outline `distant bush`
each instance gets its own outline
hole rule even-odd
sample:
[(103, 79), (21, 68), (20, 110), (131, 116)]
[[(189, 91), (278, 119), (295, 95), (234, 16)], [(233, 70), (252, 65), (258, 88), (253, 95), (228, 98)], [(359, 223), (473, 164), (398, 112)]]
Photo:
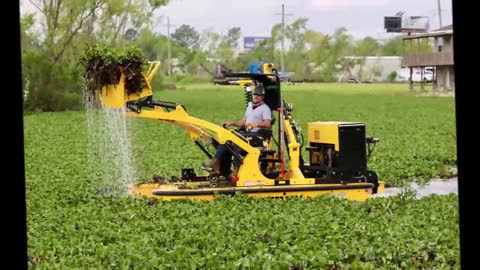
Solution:
[(387, 75), (386, 82), (392, 83), (395, 82), (397, 76), (397, 72), (395, 71), (391, 72), (388, 76)]
[(83, 85), (80, 79), (80, 71), (77, 65), (59, 60), (56, 65), (51, 65), (47, 58), (42, 52), (33, 50), (22, 55), (22, 83), (24, 98), (23, 108), (25, 112), (34, 111), (53, 111), (74, 110), (82, 108), (83, 104), (83, 98), (82, 91)]
[(164, 75), (158, 72), (153, 78), (151, 82), (150, 83), (153, 90), (154, 91), (164, 90), (165, 88), (165, 83), (166, 79)]

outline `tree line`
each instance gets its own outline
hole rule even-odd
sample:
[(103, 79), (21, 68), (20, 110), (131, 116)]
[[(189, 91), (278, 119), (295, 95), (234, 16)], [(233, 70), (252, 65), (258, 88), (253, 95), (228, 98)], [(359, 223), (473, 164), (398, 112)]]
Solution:
[[(401, 56), (404, 52), (401, 38), (393, 38), (384, 42), (368, 37), (355, 41), (345, 28), (338, 28), (330, 35), (307, 28), (308, 19), (302, 17), (285, 26), (285, 32), (282, 38), (281, 24), (274, 24), (271, 29), (271, 38), (263, 41), (254, 49), (238, 54), (234, 53), (241, 45), (242, 28), (238, 26), (230, 28), (226, 34), (220, 34), (208, 29), (200, 31), (193, 26), (182, 24), (168, 37), (155, 31), (153, 22), (154, 12), (159, 8), (168, 4), (168, 0), (61, 0), (53, 1), (35, 0), (21, 1), (21, 4), (28, 4), (33, 7), (32, 11), (21, 14), (22, 83), (24, 96), (24, 111), (56, 111), (70, 109), (81, 109), (83, 105), (83, 84), (79, 59), (84, 50), (98, 43), (102, 43), (112, 47), (118, 47), (134, 45), (139, 47), (149, 60), (159, 60), (166, 64), (168, 57), (168, 47), (170, 42), (171, 58), (178, 59), (179, 64), (191, 79), (198, 78), (206, 70), (213, 71), (216, 64), (222, 64), (235, 71), (244, 71), (252, 61), (270, 61), (280, 66), (280, 41), (284, 38), (286, 46), (284, 52), (285, 69), (295, 73), (295, 78), (313, 81), (328, 82), (335, 80), (335, 74), (357, 63), (344, 56)], [(161, 88), (165, 82), (180, 78), (180, 76), (166, 77), (168, 65), (163, 64), (154, 81), (155, 89)], [(428, 44), (418, 44), (425, 50), (429, 50)]]

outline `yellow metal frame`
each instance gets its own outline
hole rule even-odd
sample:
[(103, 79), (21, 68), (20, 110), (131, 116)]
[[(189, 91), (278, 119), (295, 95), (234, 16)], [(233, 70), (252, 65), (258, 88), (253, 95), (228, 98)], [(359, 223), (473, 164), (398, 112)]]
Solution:
[(127, 101), (137, 100), (141, 98), (153, 95), (153, 91), (150, 83), (157, 71), (160, 65), (160, 61), (153, 61), (149, 63), (149, 67), (147, 71), (146, 75), (142, 75), (147, 86), (138, 93), (134, 93), (128, 94), (125, 90), (125, 83), (126, 79), (124, 74), (122, 71), (120, 79), (118, 84), (108, 85), (103, 86), (100, 90), (99, 95), (101, 101), (106, 107), (113, 108), (120, 108), (124, 107)]
[[(251, 197), (279, 199), (284, 200), (293, 197), (308, 198), (323, 195), (332, 195), (340, 198), (358, 201), (364, 201), (372, 197), (372, 190), (364, 187), (364, 183), (353, 183), (348, 185), (349, 189), (345, 189), (345, 185), (339, 184), (305, 185), (303, 186), (307, 188), (313, 188), (321, 186), (325, 189), (321, 190), (295, 191), (285, 191), (285, 186), (265, 187), (255, 187), (257, 192), (253, 193), (245, 192), (250, 187), (243, 187), (221, 188), (222, 190), (226, 190), (232, 193), (244, 193)], [(130, 194), (136, 196), (143, 196), (151, 198), (160, 198), (167, 201), (186, 198), (185, 194), (189, 194), (187, 197), (193, 200), (212, 200), (223, 195), (216, 192), (220, 188), (203, 188), (202, 191), (206, 191), (202, 194), (195, 194), (195, 190), (185, 190), (180, 194), (173, 194), (160, 196), (153, 193), (160, 191), (168, 192), (171, 191), (178, 191), (178, 189), (175, 185), (163, 184), (153, 184), (137, 184), (132, 186), (129, 190)], [(382, 181), (378, 189), (384, 188), (384, 184)], [(262, 192), (262, 189), (270, 189), (267, 191)]]
[[(265, 177), (261, 172), (258, 165), (260, 150), (249, 145), (246, 139), (237, 134), (218, 125), (189, 115), (182, 106), (178, 105), (173, 111), (166, 111), (164, 108), (157, 106), (150, 110), (143, 110), (140, 112), (126, 112), (127, 117), (159, 120), (182, 127), (188, 132), (189, 138), (193, 141), (201, 139), (208, 140), (213, 138), (223, 145), (227, 141), (231, 141), (242, 149), (248, 153), (243, 159), (243, 163), (238, 172), (239, 179), (237, 185), (241, 186), (258, 185), (274, 185), (274, 181)], [(114, 108), (123, 108), (128, 101), (136, 100), (153, 95), (153, 92), (150, 83), (160, 64), (160, 61), (151, 62), (146, 76), (144, 76), (147, 86), (140, 93), (127, 95), (125, 89), (125, 78), (123, 74), (118, 85), (108, 85), (103, 87), (99, 93), (101, 102), (107, 107)]]
[[(291, 116), (287, 118), (283, 114), (280, 120), (283, 124), (289, 141), (288, 147), (289, 153), (289, 169), (277, 179), (270, 179), (264, 176), (260, 170), (259, 164), (260, 150), (250, 145), (246, 139), (233, 130), (229, 130), (205, 120), (190, 116), (181, 105), (177, 105), (174, 111), (168, 111), (159, 105), (149, 109), (143, 109), (139, 112), (125, 112), (127, 117), (160, 120), (184, 128), (192, 141), (202, 140), (209, 141), (213, 138), (221, 144), (230, 141), (242, 149), (247, 153), (238, 172), (238, 180), (235, 188), (226, 188), (235, 191), (241, 191), (253, 187), (258, 188), (275, 187), (270, 192), (256, 192), (251, 196), (285, 198), (289, 196), (311, 195), (315, 196), (326, 193), (339, 194), (347, 194), (342, 196), (356, 200), (363, 200), (370, 196), (365, 188), (360, 188), (363, 183), (349, 184), (353, 189), (346, 189), (334, 190), (342, 185), (322, 185), (333, 190), (315, 190), (292, 192), (283, 192), (284, 188), (290, 185), (275, 186), (275, 181), (289, 180), (291, 185), (317, 186), (314, 178), (305, 178), (300, 169), (299, 165), (300, 145), (295, 139), (294, 132), (290, 124)], [(122, 74), (119, 84), (115, 85), (106, 85), (99, 92), (100, 99), (104, 106), (112, 108), (120, 108), (125, 106), (127, 102), (151, 96), (154, 94), (150, 83), (158, 69), (160, 61), (150, 62), (149, 68), (144, 78), (147, 86), (138, 93), (127, 95), (125, 88), (125, 76)], [(155, 197), (152, 193), (161, 187), (155, 184), (143, 184), (132, 187), (131, 192), (137, 194)], [(238, 80), (238, 84), (245, 87), (253, 83), (252, 80)], [(192, 196), (202, 199), (213, 199), (216, 195), (210, 195)], [(175, 187), (171, 185), (160, 185), (164, 191)], [(383, 190), (384, 186), (383, 181), (379, 190)], [(176, 197), (167, 195), (166, 199)], [(271, 72), (271, 66), (265, 67)], [(271, 150), (272, 145), (271, 140), (269, 146)], [(359, 186), (356, 190), (355, 185)]]
[[(226, 129), (216, 124), (197, 118), (191, 116), (184, 110), (182, 106), (178, 105), (174, 111), (167, 112), (162, 107), (156, 107), (152, 110), (143, 110), (139, 113), (133, 112), (127, 112), (127, 117), (151, 119), (164, 121), (182, 127), (188, 132), (189, 137), (193, 142), (201, 138), (208, 140), (212, 137), (221, 144), (230, 141), (238, 146), (248, 153), (243, 160), (243, 164), (240, 168), (238, 174), (239, 179), (237, 185), (241, 186), (256, 185), (274, 185), (274, 180), (269, 179), (264, 176), (259, 169), (258, 162), (260, 155), (260, 150), (248, 144), (245, 139), (241, 139), (240, 135), (234, 133), (234, 131)], [(251, 181), (246, 181), (248, 179)], [(250, 180), (255, 179), (255, 181)]]

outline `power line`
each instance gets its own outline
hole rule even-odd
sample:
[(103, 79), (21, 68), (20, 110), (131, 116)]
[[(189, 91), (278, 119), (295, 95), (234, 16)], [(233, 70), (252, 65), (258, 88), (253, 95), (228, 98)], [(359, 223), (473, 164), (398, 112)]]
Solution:
[(282, 26), (281, 24), (282, 32), (281, 49), (281, 71), (284, 71), (284, 59), (283, 54), (284, 50), (284, 46), (285, 28), (285, 16), (291, 16), (294, 14), (285, 14), (284, 8), (284, 4), (282, 4), (282, 13), (276, 13), (276, 15), (281, 15), (282, 17)]
[(170, 27), (176, 25), (170, 24), (169, 20), (169, 16), (167, 16), (167, 24), (165, 24), (163, 25), (167, 27), (167, 32), (168, 56), (168, 77), (172, 76), (171, 75), (171, 56), (170, 33)]
[(441, 11), (440, 0), (437, 0), (438, 6), (438, 11), (439, 19), (440, 29), (442, 26), (442, 20)]

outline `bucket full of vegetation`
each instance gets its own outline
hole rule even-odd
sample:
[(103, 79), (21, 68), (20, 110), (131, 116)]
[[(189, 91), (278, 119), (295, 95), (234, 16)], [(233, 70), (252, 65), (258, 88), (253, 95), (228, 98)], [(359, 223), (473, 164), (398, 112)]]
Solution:
[(148, 68), (148, 62), (142, 51), (138, 48), (134, 46), (123, 48), (111, 48), (102, 44), (99, 44), (86, 50), (79, 59), (84, 69), (82, 76), (86, 82), (86, 89), (89, 95), (99, 96), (103, 104), (108, 107), (117, 108), (123, 107), (131, 94), (140, 94), (148, 85), (143, 72)]

